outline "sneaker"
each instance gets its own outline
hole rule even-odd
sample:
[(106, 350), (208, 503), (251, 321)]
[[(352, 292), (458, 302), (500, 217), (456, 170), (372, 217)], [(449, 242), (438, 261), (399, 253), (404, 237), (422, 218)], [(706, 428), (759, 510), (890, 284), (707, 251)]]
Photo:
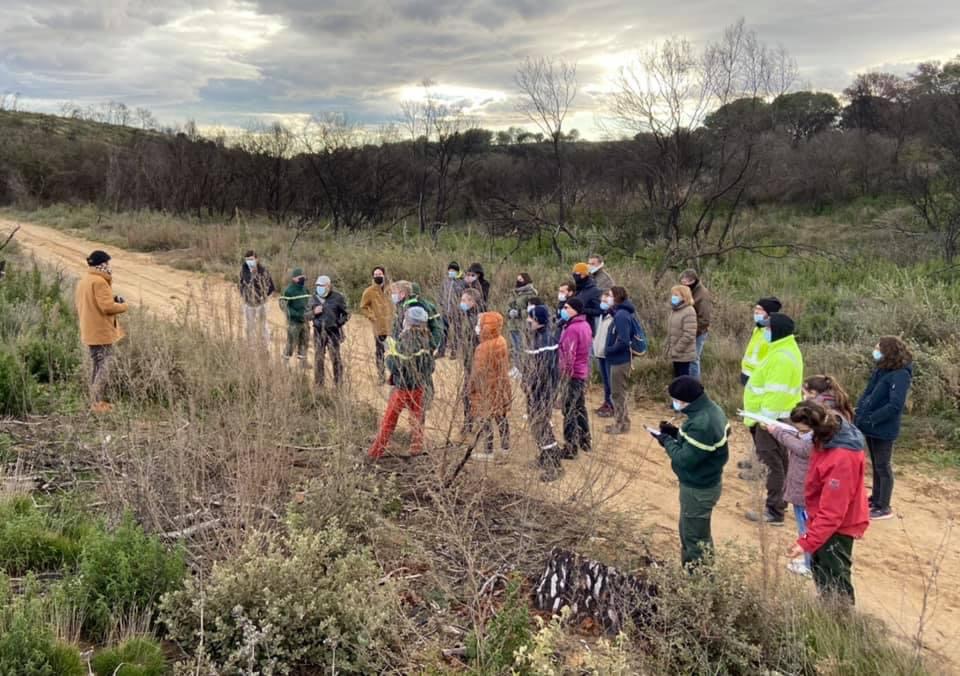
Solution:
[(565, 445), (561, 451), (559, 457), (563, 459), (573, 459), (577, 457), (578, 453), (577, 449), (569, 445)]
[(552, 482), (560, 478), (563, 473), (563, 469), (558, 465), (551, 465), (553, 464), (543, 467), (540, 476), (540, 481), (546, 483)]
[(495, 460), (495, 454), (491, 452), (484, 452), (474, 451), (471, 456), (472, 459), (485, 462), (489, 462)]
[(804, 558), (798, 558), (790, 561), (786, 567), (788, 571), (794, 574), (805, 577), (812, 577), (812, 571), (808, 566)]
[(598, 417), (605, 418), (613, 417), (614, 411), (613, 406), (605, 402), (602, 406), (595, 410), (595, 413)]
[(745, 481), (757, 481), (760, 477), (758, 473), (748, 471), (738, 472), (738, 478)]
[(882, 508), (874, 507), (870, 509), (870, 520), (875, 521), (892, 519), (894, 515), (890, 508)]
[(750, 460), (742, 460), (737, 462), (736, 466), (738, 469), (747, 470), (753, 468), (753, 462)]
[(762, 515), (758, 512), (752, 510), (745, 512), (745, 518), (750, 521), (755, 522), (762, 522), (774, 527), (782, 527), (784, 524), (784, 518), (780, 517), (778, 518), (768, 512), (764, 511)]

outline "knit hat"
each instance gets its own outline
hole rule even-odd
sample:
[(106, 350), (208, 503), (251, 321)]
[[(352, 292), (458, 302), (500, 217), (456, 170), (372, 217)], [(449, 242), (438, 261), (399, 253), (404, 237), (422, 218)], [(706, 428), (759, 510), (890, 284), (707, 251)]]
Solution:
[(428, 316), (427, 312), (423, 307), (417, 306), (412, 306), (406, 310), (405, 317), (405, 322), (411, 325), (424, 325), (428, 323)]
[(564, 305), (568, 306), (578, 314), (583, 314), (585, 307), (583, 301), (580, 299), (575, 297), (568, 300)]
[(574, 265), (573, 274), (585, 277), (589, 275), (589, 266), (585, 263), (581, 262)]
[(766, 298), (761, 298), (756, 304), (765, 310), (769, 315), (780, 311), (782, 307), (782, 303), (775, 297), (770, 297)]
[(86, 259), (88, 266), (93, 267), (99, 266), (111, 260), (110, 255), (101, 250), (95, 250)]
[(315, 286), (324, 286), (329, 287), (331, 284), (331, 280), (329, 276), (325, 275), (321, 275), (316, 279)]
[(777, 341), (794, 334), (795, 330), (795, 322), (787, 315), (780, 313), (774, 313), (770, 315), (769, 325), (771, 332), (771, 341)]
[(447, 269), (450, 270), (454, 270), (459, 273), (461, 270), (459, 263), (455, 261), (453, 261), (448, 264)]
[(304, 276), (304, 272), (303, 269), (298, 267), (293, 269), (290, 275), (291, 278), (298, 278)]
[(672, 398), (685, 403), (691, 403), (695, 401), (704, 394), (704, 388), (700, 381), (696, 378), (691, 376), (680, 376), (673, 380), (668, 389), (668, 392)]
[(478, 275), (480, 277), (484, 277), (484, 270), (483, 266), (479, 263), (472, 263), (469, 267), (467, 271), (474, 274)]
[(542, 326), (546, 326), (549, 325), (550, 313), (547, 307), (543, 305), (536, 305), (528, 312), (529, 316)]

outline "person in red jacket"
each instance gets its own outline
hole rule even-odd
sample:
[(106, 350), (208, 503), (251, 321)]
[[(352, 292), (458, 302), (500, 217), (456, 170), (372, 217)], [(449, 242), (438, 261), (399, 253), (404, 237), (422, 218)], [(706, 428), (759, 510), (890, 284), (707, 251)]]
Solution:
[(865, 462), (864, 454), (865, 442), (863, 435), (848, 421), (812, 401), (803, 401), (791, 411), (791, 421), (809, 428), (813, 434), (813, 449), (805, 484), (805, 499), (808, 518), (806, 533), (799, 538), (790, 552), (792, 559), (809, 553), (812, 557), (811, 570), (820, 596), (829, 596), (854, 603), (855, 597), (851, 577), (853, 541), (862, 537), (869, 525), (869, 509), (864, 484)]
[(563, 383), (563, 409), (565, 446), (561, 456), (568, 459), (576, 457), (579, 451), (589, 452), (591, 448), (591, 437), (585, 397), (589, 368), (590, 350), (592, 342), (592, 331), (585, 310), (585, 304), (578, 298), (570, 298), (561, 309), (561, 318), (564, 324), (559, 341), (559, 368)]

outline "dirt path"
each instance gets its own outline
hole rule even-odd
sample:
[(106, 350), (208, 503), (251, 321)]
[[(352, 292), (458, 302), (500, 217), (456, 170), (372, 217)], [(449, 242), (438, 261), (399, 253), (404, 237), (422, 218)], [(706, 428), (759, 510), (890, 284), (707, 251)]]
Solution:
[[(865, 538), (855, 546), (855, 580), (860, 608), (885, 621), (893, 632), (908, 638), (915, 636), (926, 605), (923, 637), (932, 652), (960, 666), (960, 537), (951, 533), (960, 487), (956, 483), (907, 471), (898, 472), (895, 499), (898, 519), (872, 524)], [(622, 488), (613, 499), (620, 508), (641, 516), (642, 523), (650, 527), (658, 545), (676, 547), (677, 485), (663, 451), (642, 431), (642, 423), (654, 424), (669, 414), (665, 406), (654, 404), (634, 412), (634, 434), (610, 439), (601, 431), (605, 421), (594, 417), (591, 422), (598, 448), (588, 461), (567, 464), (568, 474), (551, 489), (561, 494), (599, 466), (607, 472), (602, 479), (607, 485)], [(181, 271), (159, 264), (149, 255), (108, 248), (114, 254), (115, 291), (160, 316), (173, 317), (189, 299), (212, 287), (222, 294), (232, 294), (229, 284), (202, 275)], [(768, 557), (780, 559), (795, 534), (791, 520), (781, 529), (762, 529), (743, 520), (742, 510), (760, 503), (759, 486), (738, 479), (735, 462), (749, 455), (748, 435), (741, 429), (734, 435), (731, 461), (726, 470), (724, 492), (714, 516), (714, 537), (720, 542), (734, 542), (768, 552)], [(24, 223), (15, 240), (40, 260), (73, 274), (83, 273), (86, 254), (102, 245), (45, 227)], [(373, 385), (372, 337), (365, 321), (357, 318), (349, 324), (346, 359), (348, 366), (360, 364), (351, 374), (355, 392), (378, 407), (385, 400), (386, 390)], [(437, 367), (437, 401), (449, 411), (455, 411), (460, 375), (456, 363), (444, 360)], [(514, 468), (524, 467), (533, 454), (520, 413), (515, 414)], [(275, 334), (282, 332), (283, 319), (276, 303), (271, 303), (269, 318)], [(944, 562), (934, 585), (926, 592), (934, 561), (939, 558)], [(432, 421), (435, 435), (450, 421)], [(15, 224), (0, 220), (0, 233)]]

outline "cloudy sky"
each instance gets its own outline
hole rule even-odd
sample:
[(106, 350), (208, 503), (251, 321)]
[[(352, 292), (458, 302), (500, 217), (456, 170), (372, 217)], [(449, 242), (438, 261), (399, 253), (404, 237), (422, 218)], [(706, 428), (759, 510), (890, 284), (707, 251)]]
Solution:
[(577, 62), (581, 91), (571, 125), (591, 135), (603, 105), (591, 92), (602, 91), (618, 67), (654, 41), (680, 34), (699, 44), (717, 38), (724, 27), (743, 17), (766, 43), (784, 45), (798, 63), (802, 82), (813, 88), (839, 92), (856, 72), (878, 69), (906, 73), (919, 61), (950, 58), (960, 52), (960, 3), (937, 0), (796, 0), (786, 3), (763, 0), (717, 1), (583, 0), (205, 0), (0, 0), (0, 91), (19, 91), (22, 107), (55, 112), (65, 100), (86, 105), (112, 99), (152, 109), (161, 122), (171, 124), (192, 118), (204, 126), (246, 127), (259, 121), (290, 120), (313, 113), (345, 112), (358, 121), (372, 125), (396, 119), (401, 99), (408, 98), (423, 78), (433, 79), (437, 93), (471, 103), (473, 114), (493, 128), (513, 122), (514, 72), (525, 56), (551, 56)]

